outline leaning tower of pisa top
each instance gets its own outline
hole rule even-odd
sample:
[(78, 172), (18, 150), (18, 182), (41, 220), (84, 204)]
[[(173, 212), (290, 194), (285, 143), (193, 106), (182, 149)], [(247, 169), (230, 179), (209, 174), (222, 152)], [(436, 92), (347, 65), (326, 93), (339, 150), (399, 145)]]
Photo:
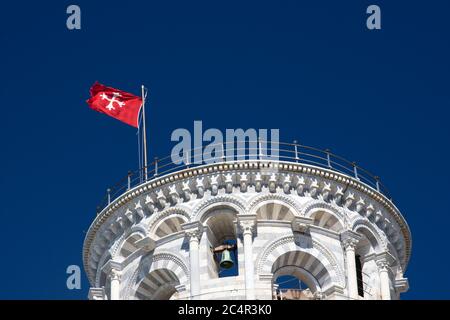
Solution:
[[(108, 192), (106, 203), (101, 207), (86, 236), (83, 249), (84, 265), (91, 285), (89, 299), (346, 299), (399, 299), (401, 293), (408, 289), (408, 282), (404, 275), (411, 252), (411, 235), (407, 224), (379, 179), (357, 165), (327, 151), (299, 145), (279, 143), (280, 152), (278, 159), (268, 159), (262, 156), (251, 159), (229, 161), (225, 159), (209, 164), (176, 166), (163, 159), (154, 162), (148, 172), (129, 173), (122, 186)], [(286, 289), (276, 280), (284, 276), (296, 277), (303, 287), (295, 289)]]

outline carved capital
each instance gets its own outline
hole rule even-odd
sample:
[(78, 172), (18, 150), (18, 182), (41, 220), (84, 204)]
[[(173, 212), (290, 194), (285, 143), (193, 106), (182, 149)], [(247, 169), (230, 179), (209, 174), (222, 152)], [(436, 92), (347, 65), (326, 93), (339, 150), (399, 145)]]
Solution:
[(117, 280), (118, 281), (122, 280), (121, 279), (122, 274), (119, 270), (113, 269), (112, 268), (109, 274), (109, 277), (111, 281)]
[(297, 232), (304, 233), (308, 230), (309, 226), (313, 224), (313, 219), (304, 217), (295, 217), (292, 222), (292, 228), (293, 232)]
[(243, 234), (250, 233), (252, 234), (254, 232), (256, 224), (254, 223), (256, 222), (248, 221), (239, 221), (239, 227), (241, 231)]
[(394, 260), (394, 259), (391, 254), (387, 253), (389, 252), (384, 252), (379, 254), (378, 254), (375, 259), (375, 261), (378, 267), (380, 272), (383, 271), (387, 271)]
[(359, 241), (355, 239), (348, 238), (348, 239), (343, 240), (343, 243), (345, 250), (355, 250), (356, 247)]
[(198, 221), (193, 221), (195, 222), (190, 222), (183, 224), (182, 223), (182, 228), (185, 232), (186, 236), (191, 240), (200, 240), (203, 233), (203, 225)]
[(111, 260), (110, 258), (104, 265), (103, 264), (102, 271), (110, 277), (111, 277), (112, 273), (115, 272), (120, 272), (122, 269), (122, 264), (119, 262), (115, 260)]
[(385, 260), (377, 260), (376, 263), (378, 267), (380, 272), (388, 271), (389, 265), (387, 261)]
[(346, 251), (347, 250), (355, 250), (356, 247), (358, 243), (361, 238), (361, 236), (357, 233), (353, 231), (349, 230), (346, 230), (341, 233), (341, 241)]
[(252, 233), (256, 231), (256, 225), (257, 227), (256, 220), (256, 215), (238, 215), (237, 221), (237, 225), (238, 229), (243, 233), (241, 234), (254, 234)]

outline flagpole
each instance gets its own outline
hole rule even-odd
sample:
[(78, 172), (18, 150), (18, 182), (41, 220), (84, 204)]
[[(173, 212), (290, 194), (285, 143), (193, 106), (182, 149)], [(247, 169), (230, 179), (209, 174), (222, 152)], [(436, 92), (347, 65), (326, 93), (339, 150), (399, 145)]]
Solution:
[(144, 152), (143, 150), (144, 156), (144, 178), (146, 182), (147, 180), (147, 175), (148, 171), (147, 164), (147, 150), (146, 131), (146, 126), (145, 107), (145, 97), (146, 99), (145, 93), (145, 89), (144, 85), (141, 86), (142, 100), (142, 106), (143, 126), (143, 146)]

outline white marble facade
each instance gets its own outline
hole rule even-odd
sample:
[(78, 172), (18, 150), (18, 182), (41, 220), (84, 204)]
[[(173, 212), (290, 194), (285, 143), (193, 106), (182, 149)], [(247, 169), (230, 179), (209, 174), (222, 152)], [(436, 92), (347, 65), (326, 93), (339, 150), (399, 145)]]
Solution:
[[(306, 284), (315, 299), (399, 299), (401, 292), (408, 290), (408, 280), (403, 276), (411, 253), (411, 239), (408, 225), (394, 204), (384, 196), (356, 179), (330, 170), (296, 163), (249, 160), (238, 162), (206, 165), (177, 172), (152, 180), (128, 191), (110, 204), (96, 217), (87, 234), (83, 249), (85, 269), (91, 284), (89, 299), (273, 299), (274, 281), (279, 275), (294, 275)], [(210, 248), (222, 243), (227, 239), (236, 239), (238, 250), (238, 275), (233, 277), (218, 277), (218, 267)], [(362, 267), (363, 296), (358, 291), (355, 256), (359, 257)]]

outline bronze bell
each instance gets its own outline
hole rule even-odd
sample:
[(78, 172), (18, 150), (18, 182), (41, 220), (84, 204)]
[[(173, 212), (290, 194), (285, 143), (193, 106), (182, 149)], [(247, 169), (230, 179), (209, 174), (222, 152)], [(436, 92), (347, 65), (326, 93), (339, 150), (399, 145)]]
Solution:
[(222, 255), (220, 263), (220, 267), (224, 269), (229, 269), (233, 267), (234, 263), (232, 257), (231, 259), (231, 254), (229, 250), (226, 249), (222, 251)]

